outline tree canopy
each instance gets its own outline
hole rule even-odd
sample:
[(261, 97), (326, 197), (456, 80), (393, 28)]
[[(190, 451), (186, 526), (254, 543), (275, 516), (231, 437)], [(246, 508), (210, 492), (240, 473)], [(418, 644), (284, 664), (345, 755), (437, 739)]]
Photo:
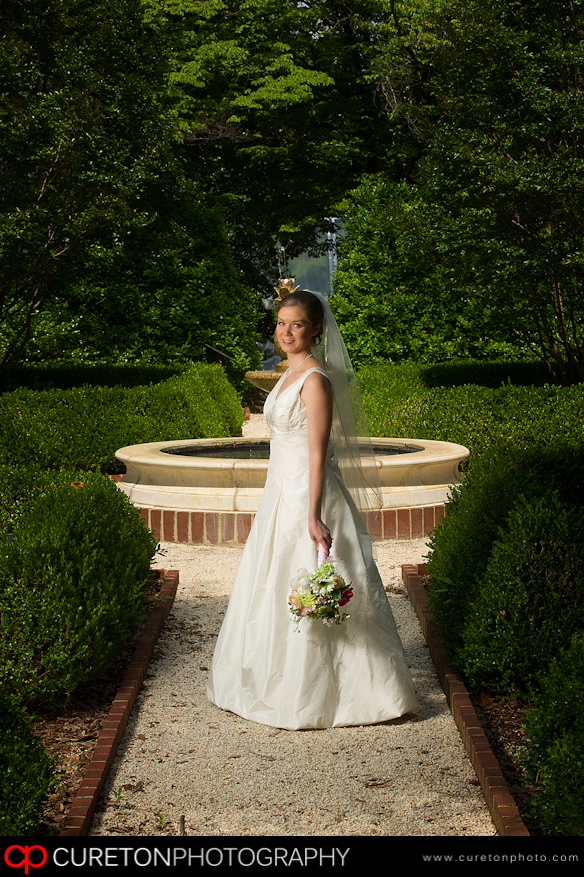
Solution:
[(584, 0), (471, 0), (152, 0), (6, 0), (1, 11), (4, 37), (0, 44), (0, 111), (4, 128), (0, 150), (0, 368), (20, 355), (53, 356), (60, 350), (92, 355), (204, 357), (211, 346), (222, 349), (237, 372), (256, 360), (257, 295), (272, 291), (280, 245), (291, 258), (303, 251), (318, 252), (331, 217), (343, 216), (348, 224), (337, 281), (336, 311), (356, 357), (413, 358), (536, 354), (546, 361), (555, 381), (567, 383), (584, 379), (582, 132), (582, 41)]
[(165, 163), (171, 160), (168, 147), (172, 134), (162, 100), (165, 71), (158, 38), (143, 26), (139, 0), (122, 0), (114, 5), (103, 0), (88, 4), (76, 0), (9, 0), (2, 4), (3, 39), (0, 43), (0, 116), (2, 120), (0, 160), (0, 363), (4, 365), (17, 357), (30, 338), (35, 318), (57, 278), (63, 283), (87, 250), (107, 231), (122, 237), (128, 229), (149, 221), (149, 200)]
[(427, 206), (417, 188), (406, 181), (395, 183), (382, 174), (365, 179), (346, 202), (347, 220), (345, 237), (341, 239), (339, 266), (334, 278), (335, 292), (332, 303), (353, 361), (359, 364), (372, 359), (429, 363), (460, 359), (490, 359), (516, 356), (521, 340), (519, 332), (501, 317), (500, 311), (480, 296), (472, 283), (453, 282), (448, 268), (426, 242), (426, 251), (422, 253), (415, 245), (418, 241), (411, 228), (412, 216), (426, 216)]
[(580, 2), (507, 0), (503, 3), (480, 0), (463, 6), (460, 20), (452, 20), (448, 26), (449, 48), (441, 53), (434, 81), (436, 96), (436, 121), (420, 169), (423, 193), (430, 210), (426, 211), (421, 234), (433, 252), (443, 252), (451, 281), (474, 285), (483, 301), (498, 309), (504, 318), (515, 322), (527, 346), (544, 358), (557, 382), (567, 383), (584, 379), (584, 160), (581, 153), (584, 136), (584, 46), (584, 4)]
[(210, 0), (206, 2), (149, 0), (150, 14), (166, 21), (176, 35), (172, 84), (179, 92), (179, 113), (185, 140), (184, 156), (191, 176), (220, 199), (234, 228), (232, 243), (235, 259), (251, 281), (265, 286), (265, 277), (273, 268), (277, 245), (284, 245), (290, 257), (317, 245), (319, 234), (338, 201), (364, 174), (395, 166), (397, 160), (388, 148), (392, 126), (377, 91), (376, 65), (380, 60), (390, 17), (381, 0), (321, 0), (299, 3), (294, 0)]
[[(478, 0), (443, 7), (425, 3), (422, 18), (405, 17), (410, 24), (401, 52), (391, 54), (381, 74), (391, 116), (402, 115), (421, 145), (406, 193), (398, 195), (387, 174), (374, 206), (381, 220), (369, 229), (376, 244), (365, 250), (358, 239), (371, 206), (369, 182), (356, 191), (348, 216), (347, 258), (337, 280), (337, 313), (349, 333), (360, 334), (393, 358), (403, 355), (425, 356), (419, 342), (420, 330), (432, 333), (446, 355), (492, 355), (510, 348), (543, 358), (557, 384), (584, 380), (583, 166), (580, 146), (583, 136), (582, 96), (584, 8), (583, 3)], [(397, 334), (392, 342), (377, 333), (380, 322)], [(375, 306), (366, 303), (372, 287), (377, 290)], [(382, 242), (386, 257), (378, 258)]]

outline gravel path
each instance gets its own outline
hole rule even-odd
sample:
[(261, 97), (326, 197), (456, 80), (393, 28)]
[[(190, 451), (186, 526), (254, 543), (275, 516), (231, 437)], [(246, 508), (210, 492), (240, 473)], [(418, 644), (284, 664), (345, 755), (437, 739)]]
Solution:
[(177, 836), (184, 817), (184, 833), (193, 836), (490, 836), (496, 833), (483, 796), (450, 713), (413, 608), (403, 590), (400, 574), (401, 563), (421, 563), (427, 550), (423, 539), (378, 544), (378, 564), (404, 646), (422, 711), (416, 715), (377, 725), (308, 731), (287, 731), (256, 724), (219, 709), (207, 701), (205, 693), (207, 672), (242, 549), (162, 543), (156, 566), (180, 569), (180, 582), (175, 602), (160, 639), (144, 687), (140, 693), (92, 825), (91, 835)]

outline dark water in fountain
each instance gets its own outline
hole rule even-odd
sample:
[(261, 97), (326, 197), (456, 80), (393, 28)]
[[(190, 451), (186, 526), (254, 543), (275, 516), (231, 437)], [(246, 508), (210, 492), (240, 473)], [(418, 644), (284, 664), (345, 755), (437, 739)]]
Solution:
[(269, 459), (269, 441), (264, 442), (229, 444), (223, 443), (213, 446), (202, 446), (188, 445), (183, 447), (165, 448), (161, 452), (180, 456), (199, 457), (208, 457), (224, 459)]
[[(180, 456), (227, 459), (269, 459), (269, 441), (241, 443), (211, 445), (203, 446), (189, 445), (163, 449), (161, 452)], [(423, 448), (410, 445), (377, 445), (373, 444), (374, 453), (380, 456), (386, 456), (419, 452)]]

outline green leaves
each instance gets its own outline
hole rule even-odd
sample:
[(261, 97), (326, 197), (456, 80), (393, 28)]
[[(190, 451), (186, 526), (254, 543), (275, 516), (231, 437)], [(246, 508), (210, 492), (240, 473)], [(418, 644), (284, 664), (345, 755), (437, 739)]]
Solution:
[[(490, 358), (521, 352), (541, 356), (556, 384), (567, 384), (584, 380), (584, 290), (581, 255), (584, 251), (584, 197), (582, 43), (584, 4), (478, 1), (450, 6), (440, 3), (388, 4), (395, 32), (386, 38), (375, 66), (393, 128), (388, 152), (392, 157), (391, 174), (368, 176), (344, 203), (348, 232), (336, 281), (337, 312), (353, 356), (364, 361), (372, 357), (429, 362), (459, 357)], [(407, 128), (415, 140), (415, 147), (403, 137)]]
[(582, 836), (584, 808), (584, 795), (581, 778), (584, 767), (584, 705), (582, 696), (584, 677), (584, 638), (580, 631), (550, 663), (549, 672), (541, 679), (541, 689), (534, 699), (534, 709), (527, 714), (525, 727), (530, 744), (526, 751), (520, 753), (519, 760), (526, 767), (533, 782), (537, 783), (540, 793), (534, 803), (534, 809), (545, 831), (554, 836)]
[(139, 616), (141, 599), (150, 577), (150, 562), (157, 543), (146, 529), (138, 511), (106, 476), (87, 474), (78, 490), (71, 486), (70, 477), (66, 472), (57, 476), (36, 499), (32, 508), (15, 526), (14, 542), (4, 546), (5, 560), (0, 578), (0, 677), (3, 691), (18, 697), (21, 703), (45, 702), (64, 703), (80, 683), (98, 677), (119, 654)]
[(174, 46), (175, 69), (171, 78), (188, 147), (187, 160), (193, 178), (224, 205), (232, 228), (235, 260), (253, 286), (270, 289), (276, 247), (285, 244), (289, 258), (316, 245), (326, 216), (335, 215), (335, 205), (350, 184), (371, 166), (386, 159), (390, 125), (376, 102), (373, 68), (385, 35), (388, 14), (380, 0), (358, 0), (349, 6), (322, 1), (309, 4), (286, 0), (260, 0), (249, 4), (227, 0), (223, 3), (176, 3), (172, 8), (176, 18), (169, 20)]
[[(212, 437), (239, 434), (243, 417), (240, 401), (219, 365), (197, 364), (179, 375), (156, 385), (129, 388), (119, 387), (79, 387), (39, 391), (19, 390), (0, 396), (0, 416), (4, 424), (0, 439), (0, 465), (20, 467), (32, 461), (40, 468), (58, 470), (63, 467), (77, 471), (93, 471), (110, 472), (120, 471), (121, 464), (115, 459), (115, 450), (131, 444), (194, 437)], [(0, 495), (0, 521), (3, 513)]]
[(58, 781), (58, 770), (57, 759), (49, 757), (39, 738), (31, 732), (29, 718), (13, 699), (2, 692), (0, 696), (0, 837), (24, 837), (32, 835), (35, 830), (49, 791)]
[(35, 0), (3, 3), (5, 35), (0, 46), (0, 114), (4, 128), (0, 156), (0, 366), (16, 359), (33, 331), (34, 320), (57, 277), (63, 281), (86, 251), (87, 245), (115, 226), (119, 232), (144, 222), (144, 195), (159, 173), (162, 155), (167, 153), (174, 131), (162, 98), (165, 51), (158, 37), (144, 28), (140, 0), (124, 0), (114, 6), (103, 1), (88, 7), (77, 0), (42, 2)]
[(536, 5), (519, 0), (503, 5), (483, 0), (461, 7), (459, 24), (448, 29), (450, 47), (440, 54), (434, 81), (437, 96), (433, 127), (427, 129), (429, 146), (420, 164), (420, 183), (430, 211), (418, 228), (421, 239), (446, 269), (456, 290), (474, 286), (478, 300), (495, 306), (504, 319), (515, 324), (527, 345), (540, 353), (558, 384), (584, 380), (584, 298), (579, 255), (583, 249), (584, 166), (579, 147), (582, 136), (581, 28), (584, 21), (584, 6), (574, 2), (567, 16), (565, 4)]
[(294, 64), (294, 59), (287, 46), (274, 46), (275, 50), (279, 48), (283, 51), (279, 58), (265, 68), (265, 75), (259, 76), (256, 80), (253, 87), (245, 90), (243, 94), (234, 99), (234, 106), (271, 112), (277, 109), (287, 108), (298, 103), (303, 103), (312, 99), (314, 95), (313, 89), (319, 86), (334, 86), (334, 80), (327, 74), (298, 67)]
[(419, 226), (431, 223), (432, 212), (414, 185), (404, 183), (395, 184), (384, 174), (368, 178), (352, 194), (345, 207), (346, 233), (341, 240), (339, 267), (334, 279), (335, 293), (332, 303), (352, 358), (358, 363), (377, 357), (398, 362), (410, 360), (426, 363), (465, 358), (492, 358), (519, 352), (519, 339), (515, 327), (500, 319), (499, 312), (487, 307), (470, 284), (453, 283), (439, 256), (433, 253), (419, 231)]

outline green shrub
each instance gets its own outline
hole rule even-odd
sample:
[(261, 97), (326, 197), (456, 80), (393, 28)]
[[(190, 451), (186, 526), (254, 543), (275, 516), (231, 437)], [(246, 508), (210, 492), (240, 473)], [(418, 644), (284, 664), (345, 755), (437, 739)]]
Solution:
[(524, 691), (537, 689), (541, 675), (546, 672), (552, 659), (559, 654), (572, 633), (584, 628), (584, 510), (563, 501), (552, 491), (540, 498), (526, 498), (520, 495), (509, 515), (504, 529), (494, 543), (485, 573), (478, 586), (478, 592), (469, 609), (462, 632), (463, 643), (457, 659), (465, 677), (474, 689), (509, 692), (517, 688)]
[(473, 466), (478, 458), (494, 445), (512, 448), (546, 447), (554, 443), (570, 443), (584, 439), (584, 385), (569, 387), (544, 386), (540, 387), (506, 385), (496, 388), (472, 385), (427, 388), (419, 370), (411, 368), (399, 371), (394, 367), (371, 366), (358, 374), (363, 400), (372, 435), (448, 441), (463, 445), (471, 450), (471, 460), (463, 468)]
[(156, 386), (156, 394), (160, 405), (169, 390), (177, 392), (177, 404), (184, 400), (189, 417), (188, 424), (194, 438), (210, 438), (240, 434), (244, 416), (242, 406), (237, 394), (229, 382), (222, 367), (218, 365), (199, 365)]
[(0, 574), (0, 684), (6, 693), (13, 693), (24, 703), (43, 702), (56, 703), (66, 701), (78, 685), (104, 672), (124, 647), (130, 627), (138, 621), (142, 596), (150, 576), (150, 562), (157, 545), (136, 510), (110, 479), (104, 476), (89, 473), (85, 475), (83, 488), (75, 489), (60, 476), (53, 485), (45, 485), (31, 511), (21, 519), (15, 529), (13, 543), (2, 541), (4, 560)]
[[(468, 674), (467, 679), (471, 685), (500, 688), (509, 685), (527, 688), (561, 641), (557, 612), (564, 632), (573, 624), (581, 623), (584, 594), (584, 446), (560, 446), (541, 450), (494, 451), (477, 461), (447, 505), (447, 517), (431, 538), (428, 568), (432, 583), (429, 607), (441, 626), (458, 668)], [(554, 617), (545, 619), (546, 612), (552, 612)]]
[(116, 473), (124, 471), (124, 467), (115, 457), (115, 450), (128, 445), (156, 441), (236, 435), (241, 431), (243, 412), (237, 395), (220, 366), (198, 364), (181, 374), (159, 384), (129, 388), (117, 387), (78, 387), (67, 390), (58, 389), (41, 391), (20, 390), (0, 396), (0, 416), (3, 426), (0, 436), (0, 466), (27, 466), (31, 460), (41, 469), (67, 469)]
[(584, 836), (584, 786), (582, 779), (584, 772), (584, 636), (580, 633), (572, 638), (571, 644), (550, 662), (549, 671), (540, 680), (540, 691), (535, 700), (535, 709), (527, 713), (525, 726), (529, 742), (526, 752), (519, 759), (526, 767), (533, 782), (538, 784), (539, 790), (534, 809), (542, 828), (550, 834), (560, 836)]
[(92, 365), (83, 363), (65, 364), (15, 363), (8, 367), (0, 378), (0, 393), (26, 388), (34, 390), (63, 389), (86, 386), (115, 387), (131, 387), (161, 382), (185, 370), (189, 364), (164, 365), (140, 362), (133, 364), (117, 365), (100, 363)]
[(420, 376), (426, 387), (451, 387), (469, 384), (497, 389), (502, 385), (511, 384), (515, 386), (543, 386), (551, 382), (550, 373), (543, 362), (522, 360), (518, 361), (498, 360), (493, 361), (461, 360), (463, 361), (443, 362), (420, 366)]
[(568, 652), (565, 644), (584, 627), (584, 385), (562, 388), (547, 385), (543, 370), (536, 364), (492, 364), (449, 364), (419, 367), (372, 364), (360, 371), (359, 380), (372, 434), (458, 442), (472, 451), (460, 484), (452, 493), (444, 522), (432, 535), (429, 567), (431, 586), (429, 605), (452, 651), (452, 661), (470, 686), (504, 695), (528, 692), (538, 709), (527, 714), (527, 732), (531, 739), (525, 759), (533, 780), (540, 786), (535, 815), (549, 834), (583, 834), (584, 798), (581, 781), (584, 764), (584, 645), (579, 634)]
[(4, 693), (0, 693), (0, 836), (26, 836), (33, 833), (39, 819), (49, 791), (57, 781), (57, 760), (49, 757), (39, 738), (31, 733), (26, 716), (20, 707)]
[(59, 484), (65, 483), (69, 484), (83, 479), (85, 474), (80, 470), (44, 470), (31, 463), (29, 465), (13, 466), (0, 466), (0, 540), (2, 532), (6, 533), (8, 520), (12, 522), (14, 528), (18, 528), (21, 522), (32, 509), (42, 495)]

